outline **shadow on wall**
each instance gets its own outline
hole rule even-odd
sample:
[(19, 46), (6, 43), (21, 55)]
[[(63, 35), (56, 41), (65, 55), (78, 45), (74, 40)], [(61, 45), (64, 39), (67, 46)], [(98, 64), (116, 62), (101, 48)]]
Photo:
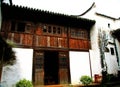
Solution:
[(21, 79), (21, 75), (19, 70), (20, 66), (20, 64), (18, 60), (19, 59), (17, 59), (15, 64), (13, 65), (8, 65), (3, 67), (2, 76), (2, 83), (0, 84), (2, 84), (6, 87), (10, 87), (18, 81), (18, 79)]

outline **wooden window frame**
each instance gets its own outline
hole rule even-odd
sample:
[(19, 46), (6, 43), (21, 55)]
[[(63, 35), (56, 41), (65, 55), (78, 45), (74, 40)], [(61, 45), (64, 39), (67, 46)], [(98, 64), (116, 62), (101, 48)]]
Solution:
[[(12, 21), (11, 23), (11, 27), (10, 31), (12, 32), (25, 33), (33, 33), (29, 30), (32, 28), (32, 24), (30, 23), (18, 21)], [(25, 28), (21, 30), (19, 29), (21, 26), (19, 26), (19, 24), (23, 24), (23, 26), (21, 27)], [(12, 26), (14, 22), (14, 24), (13, 28), (15, 29), (12, 29)]]
[(113, 47), (110, 48), (111, 55), (115, 55), (115, 52)]
[(87, 30), (77, 29), (70, 29), (70, 36), (71, 38), (84, 39), (89, 39), (88, 33)]
[[(60, 36), (62, 35), (63, 28), (60, 26), (54, 25), (50, 25), (44, 24), (46, 25), (43, 25), (42, 29), (43, 35), (47, 35)], [(50, 29), (51, 29), (51, 30), (50, 31)]]
[[(11, 23), (11, 31), (14, 32), (25, 32), (25, 23), (21, 22), (17, 22), (13, 21)], [(22, 27), (22, 31), (21, 29)], [(13, 23), (14, 23), (14, 24), (13, 25)], [(21, 25), (22, 25), (22, 26), (21, 27)], [(23, 30), (23, 28), (24, 28), (24, 29)]]

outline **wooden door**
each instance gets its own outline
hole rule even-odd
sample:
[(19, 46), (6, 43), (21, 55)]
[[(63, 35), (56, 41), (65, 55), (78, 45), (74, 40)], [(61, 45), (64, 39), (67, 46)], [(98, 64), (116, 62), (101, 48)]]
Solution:
[(40, 51), (35, 51), (34, 54), (34, 74), (33, 72), (34, 76), (33, 75), (34, 78), (34, 83), (38, 85), (43, 85), (44, 83), (44, 52)]
[[(33, 73), (34, 74), (33, 77), (35, 78), (33, 79), (35, 84), (37, 84), (37, 85), (49, 85), (49, 84), (66, 84), (69, 83), (70, 80), (70, 74), (69, 74), (70, 72), (69, 72), (69, 57), (68, 57), (68, 52), (58, 52), (57, 51), (55, 52), (55, 51), (51, 52), (50, 51), (48, 52), (48, 51), (36, 51), (34, 52), (34, 73)], [(49, 72), (53, 72), (53, 73), (56, 73), (56, 75), (55, 75), (55, 79), (51, 80), (51, 79), (49, 79), (48, 77), (52, 76), (52, 77), (54, 77), (53, 74), (50, 74)], [(52, 65), (52, 63), (54, 63), (54, 66), (58, 66), (53, 68), (53, 65), (52, 68), (50, 67)], [(48, 62), (52, 62), (52, 63), (50, 63), (51, 65), (50, 66)], [(56, 59), (54, 57), (56, 57)], [(49, 60), (48, 58), (50, 58)], [(57, 62), (56, 64), (55, 62)], [(49, 83), (47, 83), (49, 81)], [(57, 74), (58, 74), (58, 77)], [(54, 68), (56, 68), (54, 69)], [(57, 69), (57, 68), (59, 68)], [(52, 54), (52, 55), (51, 54)], [(56, 55), (56, 56), (55, 56)], [(58, 56), (57, 55), (58, 55)], [(46, 58), (45, 58), (46, 57)], [(46, 61), (46, 62), (45, 61)], [(46, 64), (46, 65), (45, 65)], [(57, 64), (58, 64), (58, 65)], [(48, 65), (49, 65), (49, 66)], [(47, 68), (46, 68), (47, 67)], [(52, 71), (51, 71), (52, 70)], [(54, 72), (53, 71), (54, 71)]]
[(59, 71), (58, 63), (59, 65), (58, 60), (58, 51), (44, 51), (44, 84), (47, 85), (52, 85), (60, 83), (57, 81), (59, 80), (58, 77), (58, 69)]
[(69, 77), (70, 79), (69, 72), (69, 63), (68, 52), (59, 52), (59, 76), (60, 84), (65, 84), (69, 83)]

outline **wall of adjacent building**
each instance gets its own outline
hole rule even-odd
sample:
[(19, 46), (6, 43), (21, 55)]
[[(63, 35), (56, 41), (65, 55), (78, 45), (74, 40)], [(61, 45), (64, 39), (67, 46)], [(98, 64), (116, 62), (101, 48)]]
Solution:
[[(99, 33), (100, 31), (104, 31), (108, 36), (108, 39), (113, 41), (115, 39), (111, 38), (110, 31), (111, 31), (120, 27), (120, 20), (116, 20), (106, 17), (96, 14), (99, 13), (97, 9), (97, 6), (94, 6), (89, 12), (82, 16), (80, 17), (91, 19), (96, 21), (95, 25), (91, 28), (90, 33), (91, 47), (90, 51), (90, 55), (92, 70), (92, 76), (96, 75), (94, 74), (99, 74), (101, 75), (102, 68), (101, 67), (100, 49), (99, 44)], [(107, 64), (108, 69), (108, 73), (112, 74), (116, 74), (118, 69), (118, 64), (116, 54), (111, 56), (110, 52), (106, 53), (105, 54), (105, 60)], [(108, 48), (109, 49), (111, 45), (114, 49), (116, 53), (115, 47), (112, 43), (112, 46), (111, 44), (107, 44), (109, 45)], [(117, 43), (118, 45), (116, 46), (120, 47), (118, 43)], [(113, 67), (110, 66), (113, 65)]]
[[(96, 25), (96, 30), (98, 30), (97, 33), (96, 32), (96, 31), (93, 32), (95, 33), (93, 34), (98, 34), (98, 38), (97, 36), (98, 39), (95, 40), (98, 42), (97, 44), (98, 44), (98, 51), (101, 51), (99, 50), (100, 46), (99, 48), (99, 41), (98, 43), (99, 39), (101, 39), (99, 37), (99, 32), (102, 31), (100, 32), (105, 32), (106, 36), (106, 39), (108, 44), (106, 45), (109, 50), (109, 52), (106, 53), (105, 51), (105, 61), (107, 64), (108, 73), (111, 74), (117, 74), (118, 66), (116, 52), (114, 43), (114, 39), (111, 35), (110, 32), (115, 29), (116, 29), (116, 22), (112, 19), (100, 16), (101, 15), (94, 15), (97, 16), (96, 19), (96, 23), (95, 27)], [(110, 50), (111, 46), (114, 50), (115, 54), (113, 55), (111, 55), (111, 50)], [(100, 55), (100, 54), (101, 53), (97, 54)], [(92, 47), (94, 47), (93, 45)], [(100, 56), (99, 57), (100, 59)]]
[(118, 58), (119, 71), (120, 69), (120, 43), (116, 38), (115, 40), (116, 47), (117, 51), (119, 60)]
[[(109, 52), (105, 52), (105, 58), (107, 65), (109, 75), (110, 74), (112, 74), (117, 75), (118, 71), (118, 67), (117, 58), (115, 50), (115, 46), (111, 44), (108, 45)], [(111, 54), (111, 50), (109, 49), (113, 48), (114, 52), (114, 54)]]

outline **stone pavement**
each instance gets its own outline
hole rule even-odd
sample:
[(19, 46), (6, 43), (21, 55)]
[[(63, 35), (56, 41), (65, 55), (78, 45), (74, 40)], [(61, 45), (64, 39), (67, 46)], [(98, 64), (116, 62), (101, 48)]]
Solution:
[(117, 86), (112, 86), (115, 87), (120, 87), (120, 85), (115, 85)]

